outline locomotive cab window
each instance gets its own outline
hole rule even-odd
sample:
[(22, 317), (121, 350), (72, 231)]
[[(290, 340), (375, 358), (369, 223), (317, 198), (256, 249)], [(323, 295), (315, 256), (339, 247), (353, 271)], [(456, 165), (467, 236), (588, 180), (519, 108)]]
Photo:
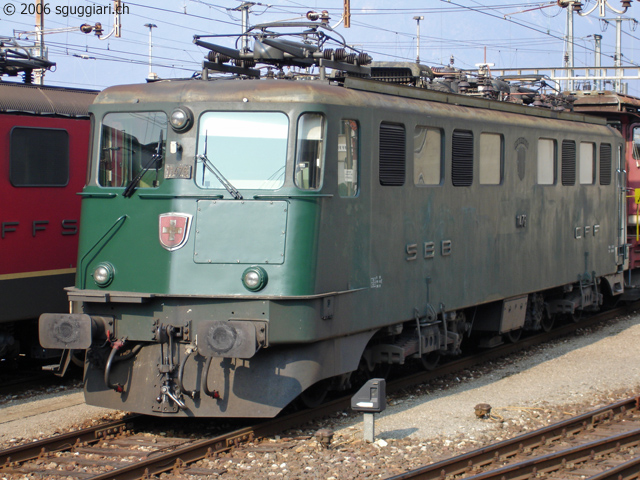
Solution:
[(537, 183), (541, 185), (554, 185), (556, 182), (556, 171), (557, 157), (556, 140), (542, 138), (538, 140), (537, 161)]
[(139, 177), (138, 188), (146, 188), (158, 186), (163, 178), (163, 155), (165, 151), (167, 131), (167, 115), (163, 112), (122, 112), (105, 114), (102, 123), (98, 178), (99, 185), (105, 187), (123, 187)]
[(196, 184), (202, 188), (221, 189), (225, 188), (220, 179), (225, 180), (238, 189), (263, 189), (272, 190), (280, 188), (284, 184), (289, 123), (287, 115), (280, 112), (208, 112), (201, 115), (198, 140), (198, 160), (196, 168)]
[(416, 126), (414, 132), (414, 185), (440, 185), (442, 180), (442, 166), (443, 162), (442, 133), (440, 129), (421, 126)]
[(351, 197), (356, 196), (358, 192), (359, 152), (358, 122), (354, 120), (342, 120), (340, 126), (340, 132), (338, 136), (338, 184), (340, 197)]
[(295, 185), (299, 188), (305, 190), (319, 190), (322, 184), (322, 179), (324, 159), (324, 135), (325, 123), (323, 114), (313, 113), (305, 113), (299, 117), (297, 132), (296, 160), (294, 177)]
[(40, 186), (66, 186), (69, 180), (69, 136), (67, 130), (36, 128), (16, 127), (11, 130), (10, 145), (10, 180), (12, 185), (17, 187)]
[(634, 126), (633, 129), (632, 157), (636, 162), (636, 163), (640, 162), (640, 126)]
[(579, 174), (580, 184), (594, 184), (595, 180), (595, 144), (587, 142), (580, 142), (580, 170)]
[(503, 142), (502, 135), (493, 133), (482, 133), (480, 136), (479, 176), (479, 183), (486, 185), (499, 185), (502, 181), (503, 147)]

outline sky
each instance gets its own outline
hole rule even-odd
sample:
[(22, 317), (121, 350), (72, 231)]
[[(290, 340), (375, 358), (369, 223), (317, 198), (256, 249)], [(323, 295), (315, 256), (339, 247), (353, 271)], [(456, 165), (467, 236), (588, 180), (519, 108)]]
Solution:
[[(250, 10), (249, 25), (286, 20), (303, 20), (307, 12), (327, 10), (331, 18), (330, 24), (349, 44), (368, 53), (377, 61), (416, 61), (417, 25), (414, 16), (423, 16), (420, 26), (420, 62), (430, 66), (443, 66), (451, 63), (460, 69), (474, 69), (478, 63), (491, 63), (494, 69), (513, 68), (550, 68), (563, 66), (568, 9), (559, 7), (556, 1), (522, 2), (507, 0), (393, 0), (350, 0), (351, 25), (348, 29), (341, 22), (344, 0), (271, 0), (267, 3), (256, 0)], [(49, 60), (56, 63), (55, 69), (46, 73), (44, 84), (94, 89), (103, 89), (111, 85), (144, 82), (149, 73), (149, 38), (152, 31), (152, 55), (151, 70), (161, 78), (189, 77), (201, 69), (206, 50), (193, 44), (193, 35), (236, 34), (241, 33), (241, 13), (237, 9), (243, 2), (236, 0), (123, 0), (120, 38), (110, 34), (114, 25), (114, 16), (107, 12), (113, 0), (42, 0), (45, 6), (44, 31)], [(604, 17), (599, 17), (599, 8), (585, 16), (574, 15), (574, 64), (577, 69), (594, 65), (594, 35), (602, 35), (602, 66), (613, 67), (616, 42), (615, 9), (621, 10), (620, 0), (599, 0), (604, 6)], [(0, 37), (19, 37), (18, 43), (29, 47), (35, 39), (35, 0), (1, 0)], [(622, 18), (621, 38), (623, 65), (640, 66), (640, 37), (634, 15), (640, 16), (640, 2), (633, 2)], [(80, 25), (100, 22), (104, 30), (103, 38), (80, 32)], [(640, 81), (628, 79), (628, 94), (640, 96)], [(235, 39), (223, 37), (209, 41), (233, 48)], [(598, 5), (598, 0), (582, 0), (583, 13)], [(640, 68), (626, 75), (638, 75)]]

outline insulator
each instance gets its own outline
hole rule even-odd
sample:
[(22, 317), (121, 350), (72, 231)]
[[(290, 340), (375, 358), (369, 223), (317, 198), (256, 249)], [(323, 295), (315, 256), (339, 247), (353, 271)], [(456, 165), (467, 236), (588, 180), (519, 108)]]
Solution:
[(226, 55), (217, 52), (211, 51), (209, 51), (207, 55), (208, 60), (218, 63), (225, 63), (229, 61), (230, 57)]
[(334, 49), (325, 49), (323, 52), (323, 58), (329, 60), (331, 60), (332, 56), (334, 53)]
[(371, 63), (373, 59), (372, 58), (372, 57), (365, 53), (360, 53), (359, 55), (358, 53), (357, 61), (356, 59), (358, 65), (367, 65)]
[(346, 56), (345, 61), (346, 62), (354, 65), (357, 59), (357, 55), (355, 53), (351, 53)]
[(253, 59), (234, 59), (233, 62), (234, 65), (240, 67), (247, 68), (251, 68), (255, 66), (257, 62)]
[(306, 15), (307, 19), (311, 21), (316, 21), (320, 18), (320, 14), (314, 11), (308, 11)]
[(250, 68), (254, 66), (255, 66), (255, 60), (251, 59), (234, 59), (232, 63), (236, 66), (246, 68)]
[(336, 62), (337, 61), (342, 61), (346, 58), (347, 54), (345, 49), (341, 48), (338, 49), (336, 49), (334, 53)]
[(443, 70), (444, 75), (443, 76), (445, 80), (449, 81), (453, 81), (456, 77), (456, 73), (454, 69), (450, 67), (445, 67)]

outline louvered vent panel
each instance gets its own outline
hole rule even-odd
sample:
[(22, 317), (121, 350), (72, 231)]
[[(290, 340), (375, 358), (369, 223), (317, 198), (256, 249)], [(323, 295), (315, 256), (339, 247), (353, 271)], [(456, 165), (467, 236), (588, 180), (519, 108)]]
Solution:
[(452, 182), (454, 186), (470, 186), (473, 182), (473, 133), (468, 131), (461, 131), (455, 130), (452, 136)]
[(562, 143), (562, 184), (568, 186), (575, 185), (576, 177), (576, 143), (573, 141), (564, 140)]
[(600, 185), (610, 185), (612, 177), (612, 149), (610, 144), (600, 144)]
[(379, 179), (381, 185), (390, 186), (404, 186), (406, 167), (405, 142), (405, 129), (403, 125), (399, 125), (382, 123), (380, 127), (379, 156)]

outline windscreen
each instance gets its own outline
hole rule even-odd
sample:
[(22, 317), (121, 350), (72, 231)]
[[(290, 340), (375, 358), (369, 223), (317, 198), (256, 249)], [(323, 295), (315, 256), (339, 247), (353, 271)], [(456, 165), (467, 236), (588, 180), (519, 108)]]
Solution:
[[(284, 185), (289, 123), (286, 114), (278, 112), (208, 112), (201, 115), (198, 137), (198, 155), (205, 155), (230, 184), (239, 190), (248, 189), (277, 189)], [(224, 188), (217, 177), (207, 168), (204, 162), (199, 161), (196, 170), (196, 184), (202, 188), (220, 189)]]

